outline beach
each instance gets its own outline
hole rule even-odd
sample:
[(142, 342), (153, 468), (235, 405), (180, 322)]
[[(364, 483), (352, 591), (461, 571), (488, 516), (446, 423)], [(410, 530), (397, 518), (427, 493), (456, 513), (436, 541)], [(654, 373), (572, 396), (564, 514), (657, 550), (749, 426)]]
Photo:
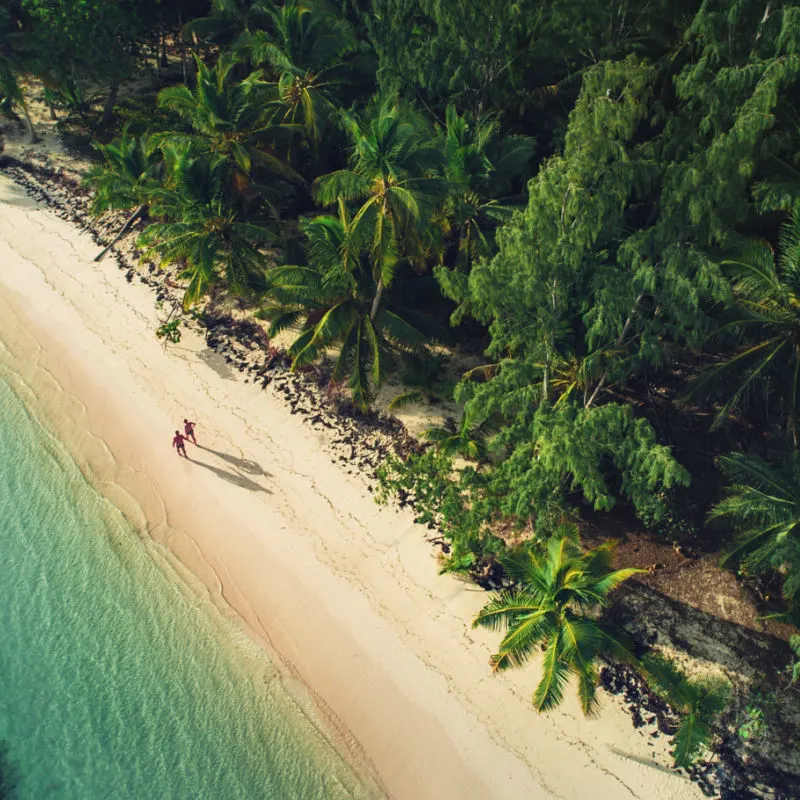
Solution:
[[(467, 581), (440, 574), (427, 529), (414, 523), (411, 510), (377, 506), (370, 491), (375, 481), (335, 458), (325, 433), (313, 430), (275, 393), (248, 382), (194, 332), (186, 331), (178, 344), (163, 345), (153, 334), (160, 323), (152, 292), (117, 269), (111, 260), (92, 262), (98, 248), (89, 237), (29, 199), (19, 187), (0, 176), (0, 357), (12, 363), (30, 390), (22, 396), (68, 448), (86, 476), (140, 532), (161, 545), (202, 582), (215, 606), (236, 621), (286, 672), (307, 686), (337, 743), (387, 798), (689, 798), (702, 796), (698, 787), (669, 769), (668, 741), (633, 728), (621, 701), (602, 693), (599, 717), (584, 719), (571, 689), (562, 708), (546, 716), (535, 713), (530, 702), (538, 667), (492, 676), (487, 662), (497, 637), (469, 626), (487, 595)], [(185, 416), (196, 421), (199, 446), (187, 445), (190, 460), (179, 459), (169, 442)]]

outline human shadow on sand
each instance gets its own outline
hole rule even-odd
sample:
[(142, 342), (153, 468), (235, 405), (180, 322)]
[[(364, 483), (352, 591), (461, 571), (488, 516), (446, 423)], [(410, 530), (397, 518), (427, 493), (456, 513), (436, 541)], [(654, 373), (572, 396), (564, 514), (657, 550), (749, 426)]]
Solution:
[(251, 491), (268, 493), (266, 494), (273, 494), (270, 490), (264, 487), (244, 476), (206, 463), (196, 459), (188, 458), (192, 463), (198, 466), (205, 468), (224, 480), (232, 484)]
[(253, 475), (271, 477), (270, 473), (266, 472), (257, 462), (250, 460), (236, 457), (232, 455), (198, 444), (197, 449), (205, 451), (214, 455), (230, 464), (238, 469)]

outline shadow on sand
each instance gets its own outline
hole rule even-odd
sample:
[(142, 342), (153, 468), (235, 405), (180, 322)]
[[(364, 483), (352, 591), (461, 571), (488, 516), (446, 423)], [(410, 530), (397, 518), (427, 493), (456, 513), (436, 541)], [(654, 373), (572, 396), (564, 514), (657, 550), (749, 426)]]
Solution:
[[(189, 457), (189, 461), (198, 466), (205, 468), (224, 480), (232, 484), (251, 491), (273, 494), (270, 490), (264, 487), (244, 476), (209, 464)], [(265, 475), (268, 473), (260, 473)]]
[(666, 774), (675, 775), (676, 769), (659, 764), (652, 760), (641, 757), (624, 751), (612, 745), (609, 749), (616, 755), (628, 759), (644, 766), (650, 767), (655, 770)]
[[(234, 380), (237, 374), (230, 368), (222, 355), (210, 349), (203, 350), (196, 354), (196, 358), (214, 371), (217, 375), (226, 380)], [(185, 360), (193, 360), (190, 357)]]
[(198, 444), (194, 446), (199, 450), (205, 451), (214, 455), (235, 467), (251, 475), (271, 477), (270, 473), (266, 472), (258, 463), (251, 460), (236, 457), (232, 455), (203, 446)]

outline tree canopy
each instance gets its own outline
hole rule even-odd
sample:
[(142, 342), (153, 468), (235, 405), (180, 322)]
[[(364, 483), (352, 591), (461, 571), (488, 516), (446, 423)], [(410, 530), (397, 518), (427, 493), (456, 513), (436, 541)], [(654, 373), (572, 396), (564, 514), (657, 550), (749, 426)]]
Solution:
[[(578, 676), (583, 706), (590, 711), (602, 630), (581, 605), (589, 595), (600, 607), (617, 574), (606, 548), (585, 553), (564, 532), (565, 520), (626, 511), (648, 530), (672, 535), (679, 519), (706, 544), (705, 516), (729, 525), (728, 556), (741, 574), (779, 581), (790, 611), (800, 584), (795, 540), (800, 354), (798, 259), (800, 251), (800, 7), (788, 0), (691, 0), (611, 3), (544, 0), (344, 0), (335, 4), (314, 0), (13, 0), (0, 9), (0, 110), (37, 135), (31, 105), (44, 99), (62, 132), (93, 140), (96, 161), (86, 177), (94, 192), (93, 212), (128, 211), (120, 236), (135, 228), (145, 257), (176, 266), (188, 310), (227, 293), (266, 324), (269, 337), (288, 330), (293, 370), (322, 362), (330, 393), (346, 394), (358, 411), (368, 410), (387, 374), (408, 379), (392, 408), (420, 399), (453, 401), (458, 411), (423, 436), (419, 448), (381, 464), (381, 496), (412, 497), (418, 519), (438, 528), (444, 544), (443, 570), (467, 572), (501, 592), (494, 606), (512, 636), (526, 629), (523, 649), (502, 644), (497, 663), (517, 663), (543, 643), (552, 683), (537, 694), (540, 709), (556, 702), (567, 674)], [(706, 723), (724, 692), (662, 669), (660, 678), (694, 726), (675, 747), (682, 764), (709, 738)], [(713, 441), (723, 491), (709, 483), (688, 440), (699, 429)], [(524, 575), (507, 559), (519, 539), (527, 549)]]

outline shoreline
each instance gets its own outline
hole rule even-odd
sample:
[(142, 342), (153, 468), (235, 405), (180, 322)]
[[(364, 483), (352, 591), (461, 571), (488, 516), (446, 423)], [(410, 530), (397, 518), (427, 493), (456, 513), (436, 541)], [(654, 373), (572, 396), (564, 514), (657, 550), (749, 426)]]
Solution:
[[(665, 741), (650, 747), (617, 704), (604, 696), (602, 718), (583, 721), (571, 699), (559, 713), (541, 718), (529, 706), (535, 668), (490, 679), (487, 662), (494, 638), (469, 630), (469, 620), (486, 596), (452, 577), (440, 577), (422, 526), (414, 525), (410, 512), (377, 507), (363, 482), (331, 463), (329, 442), (295, 418), (276, 396), (217, 373), (223, 357), (209, 354), (203, 340), (193, 332), (166, 351), (156, 342), (152, 293), (127, 285), (121, 271), (90, 262), (96, 250), (90, 239), (29, 200), (3, 178), (7, 221), (0, 221), (0, 247), (13, 262), (0, 278), (4, 294), (41, 344), (38, 361), (57, 377), (93, 435), (94, 446), (78, 425), (66, 444), (105, 495), (124, 507), (126, 493), (143, 509), (136, 525), (165, 546), (205, 584), (220, 603), (229, 606), (340, 721), (342, 737), (359, 743), (381, 777), (387, 795), (395, 797), (575, 797), (590, 790), (595, 797), (691, 797), (700, 790), (664, 767)], [(167, 440), (183, 413), (198, 419), (205, 469), (175, 461)]]

